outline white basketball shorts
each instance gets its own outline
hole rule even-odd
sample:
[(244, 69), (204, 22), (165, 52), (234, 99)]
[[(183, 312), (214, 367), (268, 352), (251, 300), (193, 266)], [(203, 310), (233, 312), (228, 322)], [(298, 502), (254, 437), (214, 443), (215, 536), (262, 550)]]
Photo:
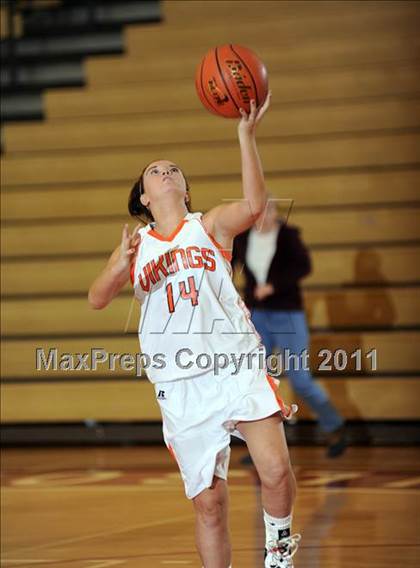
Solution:
[(202, 490), (211, 486), (214, 476), (227, 479), (230, 451), (230, 435), (245, 439), (236, 428), (236, 422), (258, 420), (284, 410), (283, 402), (276, 393), (276, 384), (266, 371), (255, 365), (251, 370), (247, 367), (232, 375), (232, 368), (228, 368), (216, 376), (212, 370), (195, 377), (164, 382), (154, 383), (156, 395), (162, 413), (164, 441), (177, 462), (184, 482), (186, 495), (190, 500), (198, 495)]

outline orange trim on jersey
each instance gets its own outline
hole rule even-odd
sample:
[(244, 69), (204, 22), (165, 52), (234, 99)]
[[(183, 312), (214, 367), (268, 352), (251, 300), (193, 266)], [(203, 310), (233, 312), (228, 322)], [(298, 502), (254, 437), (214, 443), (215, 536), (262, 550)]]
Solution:
[(207, 234), (213, 243), (220, 251), (223, 256), (230, 262), (232, 259), (232, 255), (231, 251), (229, 251), (219, 243), (218, 242), (210, 233), (207, 233)]
[(278, 389), (276, 384), (274, 380), (270, 375), (266, 374), (266, 378), (270, 385), (274, 393), (280, 409), (284, 417), (286, 417), (290, 414), (290, 410), (288, 411), (282, 399), (278, 393)]
[(187, 221), (187, 219), (183, 218), (180, 222), (177, 227), (173, 230), (171, 234), (166, 237), (165, 237), (158, 232), (153, 228), (148, 231), (148, 234), (162, 241), (168, 241), (166, 242), (172, 241), (182, 228)]
[(139, 242), (137, 250), (135, 255), (132, 261), (130, 269), (130, 278), (133, 288), (134, 286), (134, 281), (135, 269), (136, 263), (140, 248), (141, 244), (141, 237)]
[(134, 286), (134, 282), (135, 264), (135, 259), (134, 259), (131, 265), (130, 272), (130, 279), (133, 286)]
[(171, 445), (169, 443), (167, 446), (170, 453), (174, 460), (177, 462), (176, 454), (175, 453)]
[(260, 346), (262, 346), (262, 340), (260, 335), (256, 329), (254, 325), (250, 316), (250, 313), (248, 309), (245, 305), (244, 302), (240, 296), (238, 296), (238, 300), (237, 305), (243, 312)]

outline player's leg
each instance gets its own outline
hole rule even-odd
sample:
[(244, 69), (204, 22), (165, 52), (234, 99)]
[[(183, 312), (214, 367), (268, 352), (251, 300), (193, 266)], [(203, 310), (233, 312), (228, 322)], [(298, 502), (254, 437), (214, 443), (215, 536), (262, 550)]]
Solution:
[(282, 422), (280, 415), (278, 414), (260, 420), (245, 422), (239, 422), (236, 427), (244, 437), (261, 481), (262, 497), (262, 503), (265, 511), (275, 517), (285, 517), (290, 515), (295, 497), (296, 491), (296, 484), (290, 460)]
[(165, 442), (176, 461), (181, 473), (187, 497), (192, 500), (196, 518), (196, 541), (198, 550), (205, 568), (228, 568), (230, 563), (230, 548), (227, 524), (228, 493), (226, 484), (230, 454), (230, 435), (223, 425), (225, 417), (225, 399), (229, 394), (226, 390), (227, 383), (211, 371), (195, 378), (169, 382), (162, 387), (163, 383), (155, 384), (157, 395), (161, 389), (165, 390), (165, 399), (158, 398), (163, 418), (163, 431)]
[(291, 534), (292, 511), (296, 493), (296, 483), (289, 456), (283, 425), (279, 413), (260, 420), (247, 422), (239, 422), (236, 427), (244, 437), (261, 481), (261, 490), (266, 532), (266, 550), (268, 554), (266, 560), (266, 566), (292, 566), (291, 560), (301, 536)]
[(229, 568), (231, 561), (231, 551), (228, 524), (228, 496), (227, 481), (215, 476), (211, 487), (203, 490), (193, 500), (196, 517), (196, 543), (204, 568)]

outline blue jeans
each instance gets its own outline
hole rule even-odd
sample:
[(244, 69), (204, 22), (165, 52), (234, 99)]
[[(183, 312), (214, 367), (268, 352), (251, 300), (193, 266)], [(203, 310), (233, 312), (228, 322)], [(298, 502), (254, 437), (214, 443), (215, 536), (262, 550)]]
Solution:
[[(267, 310), (252, 309), (251, 318), (256, 329), (260, 335), (268, 356), (273, 353), (274, 348), (278, 347), (284, 355), (301, 355), (302, 351), (308, 350), (309, 338), (308, 329), (304, 312), (300, 310), (293, 311)], [(305, 402), (318, 418), (321, 428), (326, 432), (331, 432), (341, 426), (344, 421), (329, 399), (328, 395), (322, 387), (314, 381), (311, 372), (300, 364), (297, 370), (292, 363), (286, 373), (294, 390)]]

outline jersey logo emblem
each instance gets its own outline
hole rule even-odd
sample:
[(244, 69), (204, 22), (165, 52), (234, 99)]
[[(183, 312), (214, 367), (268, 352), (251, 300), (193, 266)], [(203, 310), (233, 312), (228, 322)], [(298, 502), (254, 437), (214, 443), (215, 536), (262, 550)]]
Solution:
[(166, 398), (165, 391), (161, 390), (159, 390), (157, 397), (157, 399), (162, 400), (166, 400)]

